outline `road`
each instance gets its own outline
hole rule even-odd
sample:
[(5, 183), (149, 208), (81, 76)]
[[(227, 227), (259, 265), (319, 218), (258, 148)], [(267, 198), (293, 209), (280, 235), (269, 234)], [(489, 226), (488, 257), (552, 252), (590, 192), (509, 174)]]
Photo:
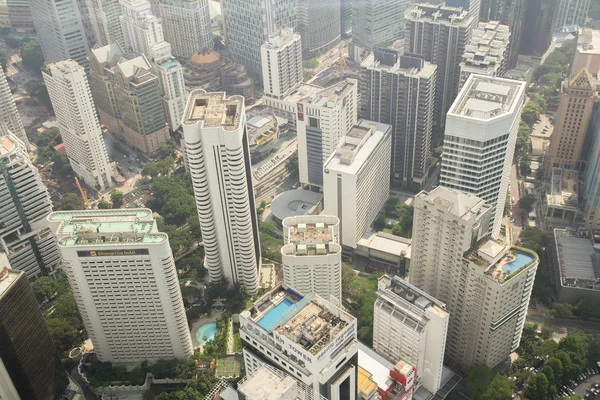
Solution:
[(581, 383), (574, 389), (575, 395), (578, 395), (582, 400), (586, 394), (586, 390), (594, 386), (594, 384), (600, 384), (600, 375), (592, 375)]
[(540, 324), (551, 328), (556, 331), (561, 331), (566, 328), (568, 333), (577, 328), (589, 331), (596, 335), (600, 335), (600, 323), (587, 321), (555, 318), (541, 315), (527, 315), (526, 320), (529, 322)]

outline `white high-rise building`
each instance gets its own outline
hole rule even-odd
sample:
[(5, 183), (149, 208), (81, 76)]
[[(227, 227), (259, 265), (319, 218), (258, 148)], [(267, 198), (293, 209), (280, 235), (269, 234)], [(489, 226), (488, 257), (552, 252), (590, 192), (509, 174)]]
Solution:
[(404, 14), (406, 6), (409, 1), (405, 0), (392, 1), (370, 0), (352, 0), (351, 5), (352, 11), (352, 46), (348, 48), (350, 56), (359, 62), (362, 61), (364, 55), (377, 49), (381, 49), (390, 46), (393, 42), (402, 38), (404, 30)]
[(411, 260), (409, 276), (411, 284), (445, 303), (450, 317), (445, 353), (447, 363), (463, 372), (468, 371), (472, 366), (483, 364), (493, 368), (506, 361), (519, 344), (538, 263), (538, 256), (529, 250), (510, 246), (487, 235), (492, 208), (483, 200), (477, 196), (440, 186), (430, 192), (421, 192), (415, 198)]
[(280, 99), (286, 96), (299, 87), (303, 80), (302, 51), (301, 37), (290, 28), (283, 28), (278, 32), (269, 38), (269, 40), (261, 46), (262, 73), (264, 90), (264, 95)]
[(22, 141), (28, 148), (29, 145), (29, 141), (13, 98), (4, 72), (0, 67), (0, 134), (7, 134), (9, 131)]
[(41, 179), (37, 169), (30, 160), (26, 146), (15, 136), (9, 132), (0, 135), (0, 169), (3, 173), (0, 177), (0, 207), (2, 211), (0, 217), (0, 251), (6, 254), (11, 264), (11, 268), (25, 272), (30, 280), (43, 273), (51, 274), (59, 267), (61, 260), (56, 240), (45, 219), (52, 211), (52, 203), (47, 189)]
[(240, 329), (246, 373), (251, 376), (266, 363), (287, 373), (311, 388), (313, 396), (324, 395), (327, 399), (348, 400), (357, 400), (358, 348), (356, 319), (341, 308), (317, 295), (304, 295), (282, 283), (262, 296), (247, 309), (240, 313)]
[(208, 93), (202, 90), (197, 90), (190, 93), (183, 120), (183, 127), (186, 161), (191, 174), (206, 257), (205, 263), (211, 282), (217, 282), (225, 278), (230, 284), (239, 283), (245, 286), (250, 294), (255, 294), (258, 289), (258, 273), (260, 266), (260, 249), (257, 220), (246, 125), (246, 117), (243, 96), (232, 96), (228, 98), (224, 92)]
[(40, 39), (41, 48), (44, 56), (45, 63), (53, 63), (59, 61), (71, 59), (76, 61), (85, 68), (87, 68), (87, 55), (89, 48), (87, 39), (79, 7), (77, 0), (64, 0), (58, 1), (36, 0), (30, 0), (29, 5), (37, 33)]
[(373, 222), (389, 196), (389, 187), (392, 134), (392, 126), (367, 120), (360, 120), (340, 141), (334, 152), (325, 163), (323, 177), (324, 208), (325, 214), (337, 216), (340, 220), (340, 243), (344, 246), (354, 249), (362, 236)]
[(156, 51), (152, 48), (164, 41), (163, 28), (158, 18), (152, 14), (151, 5), (149, 1), (145, 0), (119, 0), (121, 7), (121, 14), (120, 19), (123, 32), (123, 42), (122, 46), (125, 51), (137, 56), (144, 54), (151, 59)]
[(299, 180), (302, 185), (323, 186), (323, 167), (328, 158), (335, 150), (342, 137), (356, 124), (358, 119), (357, 104), (358, 100), (357, 89), (357, 80), (348, 79), (305, 97), (296, 104), (296, 123), (298, 143)]
[(19, 400), (20, 397), (4, 364), (0, 357), (0, 400), (9, 400), (14, 399)]
[(112, 185), (113, 168), (109, 160), (85, 71), (79, 64), (72, 60), (66, 60), (44, 66), (42, 73), (57, 120), (67, 155), (73, 170), (89, 186), (102, 191)]
[(415, 366), (417, 373), (417, 386), (422, 386), (434, 395), (439, 390), (442, 380), (443, 364), (447, 331), (450, 317), (446, 309), (445, 304), (397, 276), (383, 275), (378, 282), (377, 299), (374, 306), (373, 335), (373, 349), (391, 362), (402, 360)]
[(238, 384), (238, 391), (243, 395), (245, 400), (328, 400), (320, 394), (315, 394), (311, 387), (296, 379), (290, 375), (267, 364), (263, 364), (254, 370), (251, 375), (246, 375)]
[(491, 232), (494, 237), (499, 237), (509, 185), (510, 173), (516, 142), (522, 107), (525, 96), (526, 82), (476, 75), (471, 75), (468, 79), (448, 112), (444, 137), (444, 151), (442, 155), (442, 165), (440, 179), (440, 185), (472, 193), (481, 198), (493, 207)]
[(117, 210), (64, 211), (52, 213), (48, 218), (57, 237), (64, 260), (63, 267), (67, 275), (78, 308), (99, 360), (105, 362), (136, 362), (189, 357), (193, 352), (193, 348), (173, 257), (167, 235), (158, 231), (150, 209), (122, 209)]
[(308, 215), (285, 218), (282, 222), (284, 239), (284, 245), (281, 249), (284, 280), (286, 285), (306, 294), (316, 294), (337, 304), (341, 304), (342, 294), (341, 278), (342, 268), (341, 260), (342, 250), (339, 244), (339, 220), (336, 216), (320, 215)]
[(315, 56), (328, 50), (337, 44), (341, 38), (341, 22), (340, 18), (341, 6), (340, 0), (331, 0), (327, 1), (317, 0), (297, 0), (297, 29), (301, 36), (303, 51), (306, 56)]
[(120, 19), (121, 11), (121, 7), (118, 0), (86, 0), (90, 21), (96, 40), (96, 45), (100, 47), (108, 45), (112, 43), (117, 43), (123, 46), (123, 33)]
[(208, 0), (160, 0), (160, 13), (164, 30), (165, 39), (171, 44), (173, 56), (189, 60), (193, 54), (203, 49), (212, 49), (214, 44), (212, 34)]

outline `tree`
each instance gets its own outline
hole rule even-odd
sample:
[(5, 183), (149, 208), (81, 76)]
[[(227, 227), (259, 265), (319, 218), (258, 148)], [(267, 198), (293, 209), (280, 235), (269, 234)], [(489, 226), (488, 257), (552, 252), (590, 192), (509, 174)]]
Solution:
[(519, 164), (519, 168), (521, 176), (528, 177), (531, 173), (531, 166), (530, 168), (531, 161), (528, 155), (527, 155), (523, 157), (522, 157)]
[(553, 329), (545, 325), (541, 327), (541, 335), (542, 339), (547, 340), (551, 339), (553, 334)]
[(121, 207), (122, 206), (124, 202), (123, 197), (123, 193), (117, 190), (113, 190), (110, 194), (110, 198), (112, 203), (113, 208), (117, 209)]
[(29, 95), (32, 98), (49, 107), (51, 104), (50, 98), (45, 85), (43, 81), (34, 79), (25, 82), (24, 87), (25, 90)]
[(533, 210), (533, 206), (535, 202), (535, 197), (530, 195), (526, 195), (520, 199), (518, 203), (520, 208), (524, 210), (528, 213), (532, 211)]
[(20, 48), (20, 53), (23, 64), (29, 68), (34, 71), (39, 72), (41, 68), (44, 64), (44, 56), (43, 56), (39, 40), (33, 39), (22, 44)]
[(512, 397), (512, 392), (510, 383), (507, 378), (499, 374), (495, 374), (494, 377), (488, 386), (487, 389), (480, 398), (482, 400), (510, 400)]
[(186, 176), (183, 180), (181, 177), (171, 175), (167, 176), (159, 176), (153, 180), (151, 187), (154, 194), (152, 201), (148, 204), (152, 210), (159, 213), (164, 219), (164, 223), (180, 226), (185, 223), (188, 218), (197, 214), (194, 196), (190, 177)]
[(467, 392), (470, 397), (475, 400), (480, 399), (488, 389), (495, 375), (494, 371), (488, 367), (484, 365), (480, 365), (471, 368), (467, 374), (466, 380)]
[(535, 374), (529, 383), (526, 389), (525, 393), (527, 400), (546, 400), (551, 397), (549, 397), (549, 382), (545, 374), (541, 372)]
[(549, 381), (554, 383), (558, 385), (562, 381), (563, 377), (564, 370), (563, 365), (560, 359), (556, 357), (550, 357), (545, 363), (544, 368), (548, 367), (552, 369), (554, 379), (549, 379)]
[(521, 118), (525, 123), (531, 127), (539, 120), (540, 113), (541, 111), (540, 107), (537, 103), (533, 102), (529, 102), (523, 107), (522, 111)]
[(222, 37), (218, 35), (213, 35), (214, 49), (217, 50), (221, 50), (225, 47), (223, 41)]
[(42, 276), (36, 280), (33, 289), (35, 295), (38, 302), (43, 302), (52, 299), (55, 295), (57, 291), (58, 287), (56, 280), (52, 278), (46, 276)]
[(573, 305), (566, 303), (560, 303), (556, 302), (551, 305), (550, 313), (555, 317), (560, 318), (568, 318), (572, 317), (573, 307)]
[(299, 178), (298, 152), (296, 152), (290, 156), (286, 162), (286, 170), (289, 174), (294, 180), (298, 180)]
[(311, 58), (311, 59), (303, 61), (303, 68), (312, 70), (317, 68), (319, 67), (319, 63), (317, 59), (315, 58)]
[(3, 71), (6, 72), (7, 70), (8, 64), (9, 64), (11, 60), (11, 56), (7, 52), (1, 51), (0, 52), (0, 65)]
[(11, 48), (13, 49), (17, 49), (18, 48), (23, 44), (23, 40), (16, 38), (12, 36), (8, 36), (5, 40), (6, 45)]
[(98, 209), (112, 209), (113, 206), (112, 203), (104, 200), (101, 200), (98, 204)]
[(84, 210), (85, 206), (84, 202), (74, 193), (66, 193), (60, 201), (55, 204), (55, 210)]
[(374, 220), (373, 227), (376, 231), (380, 231), (384, 229), (386, 225), (385, 222), (385, 217), (384, 215), (380, 215)]
[(61, 320), (57, 318), (51, 318), (46, 321), (47, 327), (49, 331), (51, 337), (58, 351), (62, 353), (68, 351), (72, 348), (76, 338), (75, 328), (69, 323), (65, 321)]
[(155, 162), (148, 162), (144, 167), (141, 173), (144, 176), (150, 176), (154, 178), (160, 175), (169, 175), (173, 168), (175, 160), (172, 156), (168, 156), (162, 160)]

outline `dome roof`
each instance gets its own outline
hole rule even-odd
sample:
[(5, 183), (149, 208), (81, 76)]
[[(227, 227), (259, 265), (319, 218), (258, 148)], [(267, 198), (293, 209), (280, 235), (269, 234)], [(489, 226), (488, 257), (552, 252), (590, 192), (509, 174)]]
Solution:
[(221, 56), (218, 52), (208, 49), (203, 49), (196, 53), (194, 53), (190, 60), (191, 64), (199, 65), (212, 63), (220, 60)]

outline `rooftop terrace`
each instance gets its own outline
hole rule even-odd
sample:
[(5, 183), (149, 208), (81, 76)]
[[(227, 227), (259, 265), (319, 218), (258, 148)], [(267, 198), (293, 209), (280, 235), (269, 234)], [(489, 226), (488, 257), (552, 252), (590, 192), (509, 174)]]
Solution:
[(459, 115), (484, 120), (488, 120), (511, 112), (517, 105), (520, 91), (524, 90), (525, 86), (524, 82), (517, 81), (499, 78), (486, 77), (479, 75), (471, 75), (451, 107), (449, 114)]
[(313, 389), (282, 371), (265, 364), (263, 364), (251, 374), (243, 378), (238, 384), (238, 391), (244, 395), (247, 400), (327, 400), (320, 395), (314, 394)]
[(194, 90), (189, 96), (185, 112), (184, 124), (190, 125), (198, 121), (204, 121), (203, 127), (216, 127), (220, 126), (227, 130), (234, 130), (238, 128), (240, 123), (240, 118), (244, 109), (244, 100), (242, 96), (232, 96), (227, 98), (225, 92), (218, 92), (208, 93), (203, 90)]
[(587, 231), (579, 231), (567, 229), (554, 229), (555, 247), (558, 267), (562, 286), (584, 288), (596, 290), (600, 290), (599, 256), (598, 252), (594, 247), (592, 240), (588, 236)]

